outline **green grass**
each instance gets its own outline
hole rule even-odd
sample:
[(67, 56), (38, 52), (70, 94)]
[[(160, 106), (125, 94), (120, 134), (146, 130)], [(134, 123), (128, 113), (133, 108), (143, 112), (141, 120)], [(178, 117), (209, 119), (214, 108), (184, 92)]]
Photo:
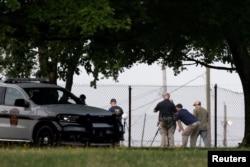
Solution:
[(71, 167), (137, 167), (202, 167), (207, 166), (207, 149), (171, 149), (149, 148), (93, 148), (71, 147), (40, 148), (24, 147), (2, 147), (0, 150), (0, 166), (3, 167)]

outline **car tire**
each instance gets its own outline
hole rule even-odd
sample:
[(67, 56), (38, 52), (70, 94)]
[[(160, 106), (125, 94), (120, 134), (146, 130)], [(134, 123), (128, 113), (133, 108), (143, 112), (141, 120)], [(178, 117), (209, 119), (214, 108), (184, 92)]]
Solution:
[(38, 146), (52, 146), (54, 141), (54, 133), (52, 128), (48, 126), (44, 126), (40, 127), (37, 131), (37, 132), (35, 136), (35, 145)]

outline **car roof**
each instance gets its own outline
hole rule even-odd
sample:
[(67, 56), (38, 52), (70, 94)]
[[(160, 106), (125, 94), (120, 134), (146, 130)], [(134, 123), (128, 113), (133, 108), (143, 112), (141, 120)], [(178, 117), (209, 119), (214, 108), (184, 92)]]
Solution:
[(24, 88), (63, 88), (57, 85), (45, 83), (31, 82), (22, 82), (10, 83), (0, 82), (0, 85), (5, 86), (10, 85), (19, 87)]
[(9, 85), (17, 86), (23, 88), (63, 88), (59, 86), (54, 84), (50, 84), (47, 79), (43, 78), (8, 78), (4, 81), (0, 82), (0, 84)]
[(22, 88), (61, 88), (60, 86), (52, 84), (43, 83), (27, 82), (28, 83), (24, 82), (20, 82), (22, 83), (16, 83), (14, 84)]

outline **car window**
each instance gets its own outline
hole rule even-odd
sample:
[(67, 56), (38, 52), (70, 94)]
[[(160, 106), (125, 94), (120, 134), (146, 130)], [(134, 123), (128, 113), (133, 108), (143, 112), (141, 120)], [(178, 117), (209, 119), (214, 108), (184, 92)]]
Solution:
[(5, 93), (4, 94), (5, 90), (5, 87), (1, 87), (0, 85), (0, 104), (3, 104), (4, 95)]
[(59, 103), (62, 104), (75, 104), (78, 103), (74, 100), (76, 99), (71, 98), (73, 97), (69, 95), (71, 94), (68, 94), (68, 93), (61, 90), (58, 90), (59, 99)]
[(28, 94), (29, 95), (31, 100), (35, 103), (40, 105), (55, 104), (76, 104), (77, 102), (77, 101), (71, 94), (67, 92), (62, 89), (50, 88), (26, 88), (25, 90)]
[(21, 99), (25, 98), (23, 96), (17, 89), (8, 87), (6, 90), (5, 98), (4, 100), (4, 104), (7, 105), (14, 106), (16, 98), (17, 99)]

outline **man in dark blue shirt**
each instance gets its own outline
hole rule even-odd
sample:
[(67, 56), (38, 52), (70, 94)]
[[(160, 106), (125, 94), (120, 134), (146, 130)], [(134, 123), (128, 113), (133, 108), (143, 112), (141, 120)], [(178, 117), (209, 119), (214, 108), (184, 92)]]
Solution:
[(122, 126), (122, 118), (123, 110), (119, 105), (118, 107), (116, 99), (112, 98), (110, 102), (111, 106), (109, 109), (109, 111), (113, 113), (115, 116), (116, 114), (116, 116), (118, 123), (120, 123)]
[[(110, 100), (110, 102), (111, 108), (110, 106), (109, 111), (113, 113), (116, 117), (116, 119), (119, 125), (122, 129), (123, 133), (124, 132), (124, 128), (122, 124), (122, 117), (123, 113), (124, 113), (122, 108), (121, 107), (117, 105), (117, 103), (116, 98), (115, 100), (114, 98)], [(121, 138), (122, 137), (121, 145), (123, 145), (124, 136), (122, 134)]]
[[(200, 123), (197, 118), (188, 111), (189, 110), (183, 109), (183, 108), (182, 104), (177, 104), (176, 107), (177, 112), (176, 113), (176, 120), (178, 124), (179, 128), (179, 132), (183, 131), (182, 132), (182, 145), (183, 147), (187, 147), (188, 139), (190, 135), (190, 147), (195, 147), (196, 145), (197, 135), (199, 131), (199, 125)], [(181, 122), (183, 122), (186, 126), (186, 128), (184, 129)]]
[(173, 102), (168, 99), (170, 99), (170, 95), (168, 92), (164, 92), (162, 96), (163, 96), (163, 100), (157, 104), (155, 108), (154, 107), (154, 112), (158, 112), (159, 110), (159, 131), (161, 135), (161, 147), (174, 147), (174, 133), (175, 129), (174, 118), (174, 113), (177, 111)]

